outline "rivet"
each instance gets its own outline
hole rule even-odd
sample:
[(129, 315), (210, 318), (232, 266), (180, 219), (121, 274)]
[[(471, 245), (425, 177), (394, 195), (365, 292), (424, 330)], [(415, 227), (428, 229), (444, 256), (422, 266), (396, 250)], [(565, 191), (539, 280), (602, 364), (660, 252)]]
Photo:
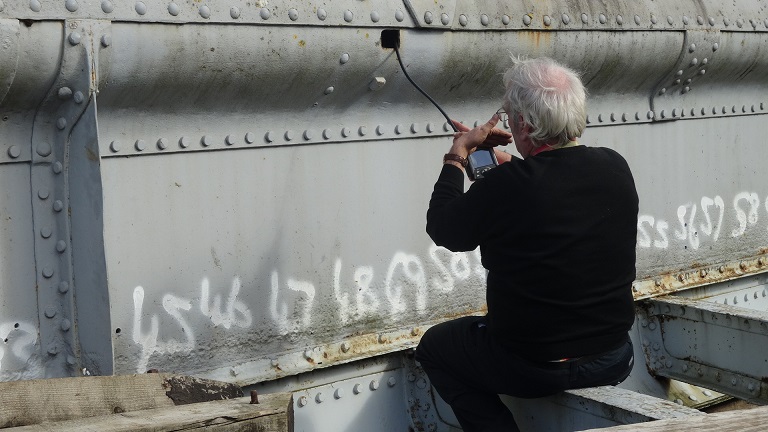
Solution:
[(370, 390), (374, 391), (378, 389), (379, 387), (379, 381), (374, 379), (374, 380), (371, 381), (369, 385)]
[(481, 24), (484, 26), (488, 26), (490, 21), (490, 20), (488, 16), (489, 15), (483, 14), (481, 16)]
[(739, 266), (741, 270), (746, 270), (747, 268), (747, 264), (743, 261), (739, 263)]
[(326, 139), (326, 140), (331, 138), (331, 133), (329, 129), (324, 129), (322, 133), (323, 138)]
[(718, 43), (714, 43), (712, 47), (713, 52), (714, 51), (717, 51), (719, 49), (719, 45)]
[(389, 387), (393, 387), (396, 385), (397, 381), (397, 379), (393, 376), (388, 379), (387, 383)]
[(104, 13), (109, 13), (113, 12), (114, 8), (114, 7), (111, 1), (107, 0), (103, 0), (101, 3), (101, 8)]
[(568, 15), (564, 13), (561, 17), (562, 21), (565, 25), (568, 25), (570, 23), (570, 19), (569, 15)]
[(687, 16), (683, 16), (682, 20), (684, 25), (688, 25), (689, 23), (689, 18)]
[[(240, 17), (241, 13), (239, 8), (235, 6), (234, 6), (230, 8), (230, 17), (233, 19), (237, 19)], [(289, 10), (289, 14), (290, 16), (290, 12)]]
[(345, 353), (349, 351), (351, 347), (350, 343), (348, 342), (343, 342), (341, 345), (341, 351)]
[(650, 20), (651, 18), (651, 23), (655, 25), (658, 21), (656, 16), (653, 14), (651, 14), (650, 17), (651, 17)]
[(81, 37), (80, 33), (76, 32), (73, 32), (69, 34), (68, 39), (69, 43), (73, 46), (74, 46), (78, 45), (81, 41)]
[(672, 16), (668, 16), (667, 19), (668, 24), (672, 25), (674, 22), (674, 18), (673, 20)]
[(675, 118), (677, 117), (678, 113), (676, 108), (675, 107), (672, 111), (672, 117)]
[(264, 20), (268, 20), (270, 18), (271, 14), (267, 8), (262, 8), (259, 13), (260, 17)]
[(19, 147), (15, 145), (13, 145), (8, 148), (7, 152), (9, 157), (14, 158), (18, 158), (20, 155), (21, 151)]
[(348, 22), (352, 22), (354, 17), (354, 15), (352, 11), (350, 10), (346, 10), (343, 15), (345, 21)]
[[(656, 324), (654, 322), (650, 322), (652, 323), (649, 323), (648, 328), (651, 330), (655, 330), (656, 328)], [(656, 349), (657, 351), (657, 348), (653, 348)]]
[(364, 126), (360, 126), (358, 129), (358, 135), (361, 136), (361, 137), (366, 135), (367, 133), (367, 128)]
[(101, 46), (105, 48), (110, 46), (111, 44), (111, 37), (112, 36), (104, 34), (100, 39)]
[(53, 206), (54, 211), (59, 212), (62, 210), (63, 210), (63, 202), (59, 200), (55, 200), (57, 201), (54, 201)]
[(207, 147), (213, 144), (213, 140), (211, 138), (207, 136), (203, 136), (200, 142), (203, 147)]
[(532, 20), (530, 15), (524, 15), (523, 18), (523, 23), (527, 26), (529, 26), (530, 25)]
[(603, 118), (602, 114), (599, 114), (598, 117), (598, 122), (603, 122)]
[(660, 347), (658, 343), (653, 343), (652, 348), (655, 351), (659, 351), (660, 349)]
[(361, 384), (355, 384), (353, 387), (353, 393), (356, 395), (362, 393)]
[(65, 86), (60, 88), (57, 93), (58, 97), (62, 100), (66, 100), (70, 98), (72, 96), (72, 92), (71, 88)]
[(135, 3), (135, 10), (139, 15), (143, 15), (146, 14), (147, 10), (147, 8), (145, 4), (143, 2), (139, 1)]
[(50, 344), (47, 350), (48, 354), (52, 356), (56, 356), (57, 355), (59, 351), (58, 346), (54, 345), (56, 344)]
[(137, 140), (134, 146), (137, 151), (141, 151), (145, 150), (146, 146), (146, 144), (144, 140)]
[(591, 124), (591, 119), (589, 113), (586, 117), (586, 124)]
[(421, 330), (419, 328), (415, 327), (410, 330), (410, 332), (411, 336), (415, 337), (419, 335), (421, 332)]
[(269, 131), (265, 133), (264, 138), (267, 143), (270, 143), (274, 141), (274, 133), (271, 131)]
[(317, 17), (322, 21), (324, 21), (327, 17), (327, 12), (325, 11), (326, 10), (321, 8), (317, 10)]
[(734, 113), (736, 113), (737, 109), (735, 105), (734, 104), (731, 108), (731, 112)]
[(312, 134), (310, 130), (305, 130), (302, 135), (302, 136), (304, 139), (304, 140), (308, 141), (312, 139)]
[(451, 125), (448, 122), (444, 122), (443, 125), (443, 130), (446, 132), (452, 131)]
[(759, 266), (763, 266), (765, 262), (764, 258), (760, 257), (757, 262)]
[(685, 83), (686, 85), (691, 83), (692, 81), (690, 78), (688, 79), (686, 79)]
[(307, 405), (307, 400), (306, 396), (300, 396), (297, 401), (297, 405), (300, 407), (303, 407)]
[(334, 92), (334, 90), (335, 90), (333, 86), (330, 86), (326, 88), (324, 92), (325, 95), (328, 95)]
[(387, 335), (381, 334), (378, 338), (378, 342), (383, 344), (389, 342), (389, 339)]
[(320, 392), (316, 395), (315, 399), (316, 403), (322, 403), (324, 400), (324, 395)]
[(343, 127), (341, 133), (342, 137), (346, 138), (350, 136), (351, 135), (351, 131), (349, 128)]
[(397, 10), (395, 13), (395, 18), (398, 22), (402, 22), (403, 21), (405, 16), (403, 12), (401, 10)]
[(742, 113), (746, 113), (746, 105), (743, 105), (742, 108)]
[(110, 150), (115, 153), (120, 151), (120, 145), (118, 141), (112, 141), (110, 144)]
[(690, 113), (691, 116), (695, 116), (696, 115), (695, 112), (695, 108), (691, 108)]
[[(511, 20), (509, 16), (505, 14), (505, 15), (502, 16), (502, 22), (505, 26), (509, 24)], [(766, 20), (766, 27), (768, 27), (768, 20)]]
[(672, 360), (666, 360), (665, 363), (666, 368), (672, 368), (673, 364), (671, 361)]
[(347, 63), (349, 61), (350, 57), (351, 56), (347, 53), (343, 53), (340, 58), (340, 63), (343, 64)]
[(767, 29), (768, 27), (768, 19), (767, 17), (764, 21), (764, 25)]
[(341, 399), (343, 396), (344, 398), (344, 390), (341, 388), (339, 388), (334, 391), (334, 398), (337, 399)]
[(426, 11), (424, 15), (424, 22), (427, 24), (432, 24), (433, 20), (433, 16), (431, 11)]
[(737, 19), (736, 23), (739, 28), (742, 28), (744, 23), (743, 19), (739, 18), (740, 19)]
[(56, 245), (56, 249), (59, 253), (63, 253), (66, 249), (67, 248), (67, 244), (62, 240), (59, 240)]
[(178, 142), (180, 147), (182, 148), (186, 148), (189, 147), (190, 143), (190, 141), (188, 137), (184, 137), (184, 136), (180, 138)]
[(235, 144), (235, 138), (234, 136), (230, 134), (225, 137), (225, 141), (226, 145), (230, 146)]
[(46, 200), (50, 195), (48, 190), (46, 189), (40, 189), (38, 192), (38, 197), (42, 200)]
[(30, 9), (34, 12), (40, 12), (41, 8), (41, 3), (37, 0), (30, 0), (29, 5)]
[(689, 52), (691, 52), (691, 53), (695, 51), (696, 47), (695, 43), (691, 43), (693, 44), (690, 44), (689, 48)]
[(56, 313), (56, 309), (52, 306), (47, 306), (49, 307), (46, 307), (44, 314), (47, 318), (51, 319), (51, 318), (55, 317)]
[(634, 21), (636, 25), (640, 25), (641, 23), (641, 19), (639, 15), (634, 15)]
[(160, 150), (165, 150), (168, 146), (168, 141), (164, 138), (159, 138), (156, 143), (156, 147)]
[(623, 17), (621, 15), (617, 15), (616, 22), (617, 20), (617, 24), (622, 25), (623, 25)]
[(395, 134), (399, 134), (398, 135), (402, 133), (402, 126), (398, 124), (399, 125), (396, 125), (394, 130)]
[(589, 20), (589, 18), (587, 14), (586, 13), (582, 13), (581, 15), (581, 19), (584, 24), (587, 24)]
[(675, 85), (680, 84), (681, 80), (680, 79), (676, 79), (673, 81), (673, 85)]
[(694, 66), (698, 64), (699, 62), (697, 58), (693, 58), (690, 63), (691, 66)]
[(293, 133), (291, 130), (287, 130), (284, 134), (284, 137), (285, 141), (291, 141), (293, 137)]
[(298, 18), (298, 10), (294, 8), (291, 8), (288, 12), (289, 19), (292, 21), (296, 21)]
[(71, 323), (70, 320), (65, 318), (61, 321), (60, 326), (61, 330), (65, 332), (69, 331), (71, 327)]
[(703, 25), (704, 23), (704, 18), (702, 16), (698, 15), (697, 18), (697, 22), (699, 25)]
[(468, 19), (466, 15), (462, 14), (461, 14), (459, 18), (459, 22), (461, 26), (466, 26), (468, 23)]
[(418, 123), (413, 123), (410, 128), (411, 133), (415, 134), (419, 132), (419, 127)]
[(169, 14), (173, 16), (177, 16), (180, 12), (180, 8), (179, 7), (176, 3), (172, 2), (168, 5), (167, 11), (168, 9)]
[(313, 358), (313, 353), (311, 349), (306, 349), (303, 354), (304, 358), (308, 360)]
[(247, 132), (245, 135), (245, 141), (247, 144), (251, 144), (255, 142), (255, 134), (254, 134), (251, 132)]
[(650, 110), (649, 110), (646, 115), (646, 118), (650, 120), (651, 119), (653, 119), (654, 115), (654, 111)]
[(202, 5), (198, 10), (199, 14), (202, 18), (207, 19), (210, 17), (211, 11), (210, 13), (210, 8), (206, 5)]
[(665, 110), (661, 110), (660, 115), (660, 116), (662, 119), (666, 118), (666, 114)]
[(50, 155), (52, 151), (50, 144), (46, 142), (41, 142), (43, 143), (39, 143), (36, 147), (36, 151), (38, 155), (42, 157), (46, 157)]
[(384, 129), (382, 125), (377, 125), (377, 126), (375, 130), (377, 135), (379, 135), (379, 136), (384, 134)]
[(599, 21), (601, 24), (605, 24), (607, 21), (607, 19), (605, 15), (601, 13), (599, 16)]
[(754, 390), (755, 388), (755, 387), (754, 383), (749, 383), (747, 387), (750, 392)]
[(635, 115), (635, 120), (638, 121), (641, 119), (641, 116), (639, 112), (636, 112)]
[(688, 368), (689, 368), (687, 364), (684, 364), (682, 367), (683, 372), (687, 372)]
[(380, 20), (380, 16), (378, 12), (377, 11), (373, 11), (370, 15), (371, 21), (375, 23), (379, 21)]
[(82, 92), (80, 91), (76, 91), (73, 96), (73, 99), (75, 103), (79, 104), (83, 102), (84, 100), (84, 96)]
[(679, 274), (677, 280), (678, 278), (678, 281), (682, 282), (686, 279), (685, 278), (684, 274)]
[(662, 88), (659, 93), (661, 95), (665, 94), (666, 92), (666, 88)]
[(54, 271), (51, 267), (47, 266), (45, 266), (42, 271), (42, 275), (46, 278), (50, 278), (53, 276), (54, 272)]
[(550, 17), (548, 15), (544, 15), (543, 20), (544, 25), (547, 26), (551, 26), (552, 22)]

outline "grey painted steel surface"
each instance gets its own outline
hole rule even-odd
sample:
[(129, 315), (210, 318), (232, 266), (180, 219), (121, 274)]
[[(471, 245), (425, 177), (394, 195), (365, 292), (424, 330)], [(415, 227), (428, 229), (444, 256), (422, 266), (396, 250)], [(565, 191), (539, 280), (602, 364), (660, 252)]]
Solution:
[[(139, 372), (153, 368), (251, 384), (414, 347), (424, 329), (451, 316), (484, 312), (483, 272), (478, 253), (452, 254), (430, 242), (422, 228), (427, 201), (450, 135), (444, 120), (403, 78), (391, 51), (379, 47), (382, 29), (401, 28), (401, 50), (410, 73), (454, 116), (470, 124), (484, 121), (499, 107), (507, 53), (554, 57), (582, 71), (590, 93), (589, 126), (581, 142), (616, 149), (627, 158), (636, 178), (642, 208), (638, 228), (638, 299), (749, 276), (766, 266), (768, 203), (765, 172), (768, 101), (768, 17), (761, 1), (726, 6), (709, 1), (587, 3), (574, 1), (527, 2), (385, 1), (232, 1), (225, 3), (173, 1), (0, 0), (0, 226), (0, 379)], [(655, 394), (663, 392), (644, 371), (634, 373), (625, 386)]]

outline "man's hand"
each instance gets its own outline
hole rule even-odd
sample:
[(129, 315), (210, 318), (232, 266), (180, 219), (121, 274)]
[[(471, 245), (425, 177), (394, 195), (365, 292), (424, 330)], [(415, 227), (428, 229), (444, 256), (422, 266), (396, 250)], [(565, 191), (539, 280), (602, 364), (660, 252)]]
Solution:
[(499, 120), (498, 115), (494, 115), (489, 121), (472, 129), (457, 121), (453, 121), (453, 123), (459, 131), (454, 134), (453, 146), (451, 148), (450, 152), (466, 158), (471, 153), (479, 146), (488, 147), (494, 147), (500, 145), (506, 145), (513, 141), (510, 133), (495, 127)]

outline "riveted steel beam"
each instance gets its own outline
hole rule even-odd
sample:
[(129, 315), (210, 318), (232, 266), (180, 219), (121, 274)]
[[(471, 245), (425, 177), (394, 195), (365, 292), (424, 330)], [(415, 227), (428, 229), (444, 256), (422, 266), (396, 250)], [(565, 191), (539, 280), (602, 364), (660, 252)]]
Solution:
[(752, 309), (709, 301), (668, 296), (642, 301), (638, 306), (646, 362), (651, 373), (695, 384), (744, 399), (764, 404), (768, 398), (768, 362), (766, 358), (764, 348), (768, 342), (768, 313), (766, 309), (768, 290), (765, 285), (723, 294), (727, 300), (730, 296), (760, 309)]

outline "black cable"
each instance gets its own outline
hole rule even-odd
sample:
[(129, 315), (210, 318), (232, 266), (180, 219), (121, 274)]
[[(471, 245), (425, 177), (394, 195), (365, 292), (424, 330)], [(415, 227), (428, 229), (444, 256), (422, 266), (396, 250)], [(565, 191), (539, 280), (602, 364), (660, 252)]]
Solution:
[(395, 43), (394, 48), (396, 55), (398, 61), (403, 72), (405, 76), (414, 87), (420, 92), (440, 111), (454, 131), (454, 132), (458, 132), (458, 130), (450, 118), (447, 114), (438, 104), (435, 100), (431, 97), (421, 88), (416, 84), (408, 74), (402, 61), (398, 50), (397, 43)]

